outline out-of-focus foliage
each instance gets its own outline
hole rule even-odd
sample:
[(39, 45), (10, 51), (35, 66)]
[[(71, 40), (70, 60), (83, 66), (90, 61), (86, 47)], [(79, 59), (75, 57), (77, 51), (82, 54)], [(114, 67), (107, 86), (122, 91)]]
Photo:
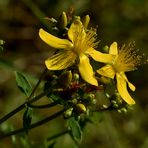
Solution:
[[(0, 0), (0, 38), (6, 42), (3, 46), (4, 50), (0, 53), (0, 115), (2, 116), (7, 113), (20, 104), (23, 100), (20, 93), (15, 87), (14, 72), (11, 70), (16, 70), (18, 69), (32, 75), (36, 74), (37, 78), (42, 71), (43, 71), (44, 61), (53, 51), (40, 40), (38, 36), (38, 31), (40, 27), (47, 27), (47, 25), (43, 24), (45, 21), (44, 17), (59, 17), (62, 11), (70, 11), (73, 7), (76, 14), (83, 16), (86, 14), (90, 14), (92, 26), (98, 26), (98, 36), (101, 41), (98, 48), (109, 45), (115, 40), (121, 44), (131, 41), (136, 41), (136, 48), (138, 48), (141, 53), (145, 53), (146, 58), (148, 54), (148, 7), (148, 0), (114, 0), (110, 1), (106, 0), (101, 1), (97, 0), (39, 0)], [(89, 123), (84, 130), (81, 148), (87, 148), (91, 147), (95, 148), (99, 147), (106, 148), (129, 148), (133, 147), (144, 148), (148, 148), (148, 133), (147, 135), (148, 127), (148, 120), (147, 116), (148, 112), (148, 101), (147, 92), (148, 88), (147, 65), (142, 65), (138, 70), (128, 74), (129, 80), (132, 79), (137, 89), (133, 95), (137, 103), (137, 104), (127, 115), (111, 112), (98, 113), (92, 120), (95, 121), (95, 125)], [(63, 130), (65, 126), (63, 120), (59, 118), (37, 129), (33, 129), (29, 134), (28, 143), (34, 147), (43, 147), (49, 145), (48, 143), (41, 143), (45, 137), (51, 136)], [(21, 120), (23, 115), (20, 112), (1, 127), (8, 130), (17, 128), (22, 126)], [(63, 148), (69, 148), (72, 142), (69, 136), (65, 134), (56, 141), (58, 141), (54, 144), (56, 148), (63, 146)], [(10, 137), (0, 142), (0, 148), (13, 147)], [(40, 116), (52, 114), (58, 107), (54, 107), (53, 109), (45, 110), (33, 119), (35, 122)], [(20, 136), (21, 142), (16, 141), (14, 147), (21, 147), (26, 146), (23, 141), (24, 137)], [(14, 127), (10, 126), (13, 122)], [(12, 64), (3, 64), (9, 62)], [(3, 66), (5, 65), (10, 65), (7, 67)]]

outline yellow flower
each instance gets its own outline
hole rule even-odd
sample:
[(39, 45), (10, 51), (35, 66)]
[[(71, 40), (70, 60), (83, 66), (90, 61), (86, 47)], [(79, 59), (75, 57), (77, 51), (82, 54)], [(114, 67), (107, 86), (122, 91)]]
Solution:
[(138, 65), (140, 64), (140, 60), (141, 58), (134, 49), (133, 46), (133, 44), (129, 44), (128, 46), (122, 46), (122, 48), (120, 49), (117, 48), (117, 43), (116, 42), (112, 43), (109, 50), (109, 54), (115, 55), (115, 58), (112, 64), (108, 64), (96, 71), (102, 75), (113, 79), (116, 75), (117, 85), (117, 89), (120, 95), (124, 101), (131, 105), (134, 104), (135, 104), (135, 102), (129, 94), (127, 90), (127, 85), (128, 83), (128, 87), (133, 91), (135, 91), (135, 86), (129, 82), (125, 74), (125, 72), (135, 70)]
[(58, 53), (52, 56), (44, 62), (49, 70), (60, 70), (65, 69), (72, 65), (78, 58), (78, 67), (82, 78), (87, 82), (93, 85), (98, 86), (98, 83), (94, 75), (92, 66), (90, 64), (88, 56), (91, 56), (94, 60), (107, 63), (111, 63), (113, 59), (112, 55), (102, 53), (93, 49), (97, 46), (96, 37), (96, 31), (92, 29), (87, 31), (86, 32), (85, 28), (80, 20), (80, 18), (78, 18), (74, 20), (74, 21), (71, 25), (68, 31), (68, 38), (70, 39), (62, 39), (52, 35), (42, 29), (39, 30), (39, 34), (40, 38), (50, 46), (55, 48), (60, 49)]

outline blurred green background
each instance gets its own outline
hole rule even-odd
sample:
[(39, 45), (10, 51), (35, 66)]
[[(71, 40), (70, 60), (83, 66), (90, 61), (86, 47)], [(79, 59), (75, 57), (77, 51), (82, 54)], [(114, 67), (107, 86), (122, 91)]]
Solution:
[[(40, 27), (47, 27), (44, 23), (44, 17), (51, 17), (58, 18), (62, 11), (67, 11), (70, 7), (74, 8), (76, 14), (82, 16), (89, 14), (91, 18), (91, 26), (98, 28), (98, 39), (101, 41), (98, 48), (101, 48), (106, 45), (110, 45), (113, 41), (117, 41), (121, 47), (122, 43), (127, 43), (130, 41), (136, 41), (136, 48), (139, 49), (140, 53), (145, 53), (145, 58), (147, 58), (148, 52), (148, 0), (111, 0), (113, 1), (105, 0), (28, 0), (0, 0), (0, 39), (2, 39), (6, 42), (4, 46), (4, 51), (0, 53), (0, 118), (16, 107), (24, 101), (24, 97), (17, 88), (15, 82), (14, 71), (18, 69), (36, 78), (41, 74), (44, 68), (44, 61), (49, 55), (49, 47), (41, 41), (38, 35), (38, 31)], [(134, 93), (130, 92), (136, 101), (137, 103), (133, 110), (126, 114), (120, 114), (116, 112), (106, 112), (97, 114), (95, 124), (88, 124), (84, 130), (83, 139), (80, 148), (128, 148), (148, 148), (148, 99), (147, 95), (148, 89), (148, 66), (145, 64), (140, 66), (138, 70), (127, 74), (130, 81), (135, 85), (137, 89)], [(65, 123), (61, 117), (51, 122), (38, 128), (34, 129), (29, 132), (28, 141), (34, 147), (40, 148), (45, 147), (44, 139), (65, 129)], [(1, 130), (11, 130), (22, 126), (22, 115), (24, 111), (22, 111), (5, 123), (1, 125)], [(72, 141), (68, 135), (65, 135), (57, 140), (55, 148), (73, 148)], [(0, 141), (0, 147), (2, 148), (23, 147), (23, 144), (14, 138), (15, 144), (12, 144), (10, 137)], [(39, 117), (43, 117), (49, 115), (58, 108), (54, 107), (55, 108), (42, 111), (34, 110), (39, 113), (37, 117), (35, 114), (34, 121), (36, 121)], [(22, 136), (20, 134), (17, 138), (23, 140)], [(33, 80), (32, 82), (33, 86), (35, 84)]]

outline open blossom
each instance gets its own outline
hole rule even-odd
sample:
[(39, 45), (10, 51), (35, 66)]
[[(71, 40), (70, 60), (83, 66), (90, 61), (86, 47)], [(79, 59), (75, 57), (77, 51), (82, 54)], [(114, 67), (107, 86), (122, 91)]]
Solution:
[(81, 77), (87, 82), (93, 85), (98, 86), (98, 83), (94, 75), (93, 69), (91, 65), (90, 64), (88, 56), (90, 56), (95, 60), (101, 62), (107, 63), (111, 63), (113, 59), (112, 55), (102, 53), (94, 49), (97, 46), (98, 42), (96, 42), (96, 30), (92, 29), (87, 31), (86, 30), (81, 21), (80, 18), (76, 18), (73, 22), (68, 30), (68, 39), (62, 39), (52, 35), (42, 29), (39, 30), (39, 34), (40, 38), (50, 46), (60, 50), (56, 53), (56, 54), (48, 58), (45, 62), (46, 65), (49, 70), (60, 70), (65, 69), (72, 65), (77, 61), (78, 65), (78, 67)]
[(113, 79), (116, 75), (117, 85), (117, 89), (120, 95), (124, 101), (131, 105), (134, 104), (135, 104), (135, 102), (129, 94), (127, 90), (127, 85), (128, 83), (128, 87), (133, 91), (135, 91), (135, 86), (129, 82), (125, 74), (125, 72), (135, 70), (136, 68), (140, 63), (141, 56), (137, 55), (137, 53), (134, 49), (132, 45), (132, 44), (127, 45), (129, 46), (124, 46), (120, 49), (117, 48), (117, 43), (116, 42), (112, 43), (109, 50), (109, 54), (115, 55), (116, 56), (112, 64), (108, 64), (96, 71), (102, 75)]

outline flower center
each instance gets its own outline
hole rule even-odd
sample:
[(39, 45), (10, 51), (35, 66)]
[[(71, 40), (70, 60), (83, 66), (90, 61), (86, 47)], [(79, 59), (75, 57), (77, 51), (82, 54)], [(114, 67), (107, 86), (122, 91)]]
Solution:
[(96, 30), (94, 29), (88, 30), (86, 33), (83, 27), (78, 30), (79, 31), (74, 32), (74, 40), (73, 42), (74, 46), (73, 51), (78, 55), (83, 54), (81, 53), (86, 53), (84, 52), (88, 50), (86, 49), (93, 48), (97, 47), (98, 43), (97, 41), (96, 43), (96, 35), (97, 37)]
[(122, 47), (119, 51), (119, 52), (113, 64), (113, 66), (116, 72), (123, 72), (135, 70), (140, 63), (142, 56), (138, 55), (136, 50), (134, 48), (134, 43), (129, 43), (129, 45), (125, 46), (124, 44)]

